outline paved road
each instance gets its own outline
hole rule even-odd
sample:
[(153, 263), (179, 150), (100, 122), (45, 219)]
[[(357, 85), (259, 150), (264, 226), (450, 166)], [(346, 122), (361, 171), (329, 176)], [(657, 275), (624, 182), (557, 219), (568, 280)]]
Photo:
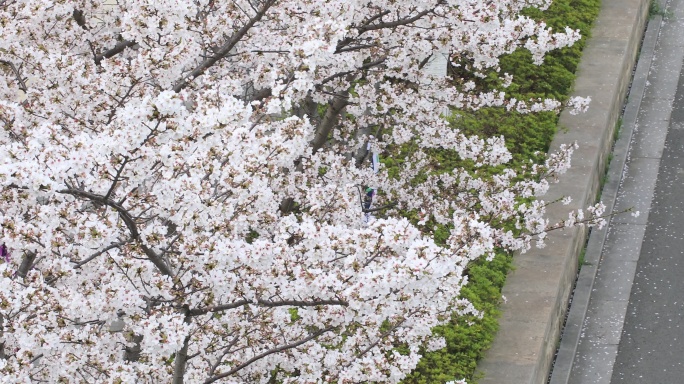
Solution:
[(660, 162), (654, 197), (651, 207), (627, 309), (625, 322), (613, 371), (611, 383), (629, 384), (634, 383), (684, 383), (684, 70), (679, 77), (663, 153)]
[(588, 259), (597, 260), (596, 274), (587, 292), (591, 292), (589, 299), (584, 300), (579, 343), (569, 347), (561, 343), (561, 351), (572, 351), (572, 363), (561, 363), (563, 372), (554, 372), (551, 379), (552, 384), (684, 384), (684, 70), (684, 0), (669, 0), (666, 5), (670, 15), (660, 24), (650, 23), (645, 42), (652, 34), (651, 47), (643, 51), (635, 78), (635, 84), (639, 76), (643, 79), (639, 94), (631, 94), (625, 115), (626, 135), (623, 153), (629, 153), (624, 169), (616, 169), (609, 177), (615, 180), (617, 194), (614, 211), (634, 207), (642, 213), (638, 218), (624, 215), (612, 219), (602, 245), (594, 258), (587, 254)]

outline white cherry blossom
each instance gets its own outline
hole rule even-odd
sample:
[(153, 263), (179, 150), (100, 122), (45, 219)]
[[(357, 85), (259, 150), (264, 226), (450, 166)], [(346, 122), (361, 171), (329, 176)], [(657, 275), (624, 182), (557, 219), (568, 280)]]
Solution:
[[(551, 0), (327, 0), (194, 0), (113, 0), (0, 0), (0, 240), (4, 243), (0, 274), (0, 382), (205, 383), (315, 383), (398, 382), (417, 365), (422, 345), (431, 350), (445, 345), (430, 332), (452, 315), (475, 311), (470, 303), (458, 298), (468, 263), (497, 249), (526, 250), (551, 227), (544, 217), (546, 202), (531, 199), (546, 192), (548, 181), (567, 168), (573, 147), (565, 147), (544, 164), (530, 166), (524, 178), (509, 169), (489, 179), (462, 169), (426, 176), (426, 151), (441, 147), (483, 167), (505, 165), (511, 158), (502, 138), (469, 137), (449, 126), (442, 111), (499, 106), (521, 111), (558, 110), (556, 100), (511, 101), (500, 91), (478, 91), (467, 79), (433, 76), (422, 68), (433, 55), (448, 53), (450, 62), (469, 62), (474, 74), (497, 69), (499, 56), (525, 46), (539, 63), (549, 50), (567, 46), (579, 39), (578, 31), (556, 32), (518, 13), (527, 6), (547, 7)], [(368, 166), (369, 155), (409, 142), (417, 148), (401, 162), (398, 178)], [(364, 220), (363, 191), (369, 185), (379, 191), (372, 205), (373, 220)], [(427, 221), (451, 226), (445, 245), (435, 241)], [(520, 236), (491, 223), (505, 219), (517, 224)], [(399, 212), (418, 211), (423, 217), (416, 226)], [(586, 212), (601, 216), (598, 206)]]

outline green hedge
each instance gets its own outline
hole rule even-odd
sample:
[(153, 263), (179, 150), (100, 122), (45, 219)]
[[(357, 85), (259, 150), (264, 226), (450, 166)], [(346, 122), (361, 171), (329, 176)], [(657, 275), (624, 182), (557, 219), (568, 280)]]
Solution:
[(491, 261), (478, 260), (469, 267), (469, 283), (463, 288), (462, 296), (470, 300), (474, 306), (484, 313), (484, 317), (467, 316), (455, 317), (445, 326), (436, 327), (433, 332), (445, 338), (447, 345), (445, 349), (425, 354), (414, 372), (404, 380), (404, 383), (420, 383), (425, 384), (444, 383), (451, 380), (465, 378), (471, 381), (477, 364), (483, 353), (491, 344), (498, 328), (499, 302), (501, 298), (501, 289), (505, 281), (506, 275), (511, 267), (511, 255), (504, 253), (500, 253)]
[[(484, 315), (480, 318), (472, 316), (455, 317), (447, 325), (435, 328), (434, 333), (444, 336), (447, 342), (446, 348), (425, 354), (413, 373), (403, 381), (407, 384), (430, 384), (465, 378), (470, 382), (476, 381), (474, 374), (477, 363), (491, 344), (498, 328), (499, 305), (501, 298), (501, 290), (512, 264), (512, 255), (500, 253), (492, 261), (478, 260), (470, 266), (468, 272), (469, 282), (463, 290), (462, 296), (470, 300)], [(578, 63), (593, 21), (598, 16), (601, 0), (555, 0), (549, 9), (543, 12), (535, 9), (526, 9), (526, 14), (538, 20), (542, 20), (555, 30), (563, 30), (566, 25), (581, 31), (583, 39), (571, 47), (549, 53), (541, 66), (533, 65), (529, 51), (520, 50), (501, 59), (501, 73), (513, 73), (514, 81), (506, 91), (512, 97), (522, 100), (551, 97), (563, 101), (567, 100), (572, 88)], [(557, 128), (557, 117), (554, 113), (523, 114), (508, 112), (501, 108), (485, 108), (479, 111), (463, 113), (461, 118), (452, 120), (452, 125), (467, 133), (484, 136), (503, 135), (513, 156), (512, 168), (530, 160), (539, 160), (535, 152), (546, 153)], [(444, 170), (452, 169), (460, 160), (448, 152), (438, 152), (434, 153), (436, 164), (440, 164)], [(477, 84), (483, 88), (496, 88), (501, 82), (493, 73)], [(444, 238), (448, 230), (435, 231), (444, 233)]]

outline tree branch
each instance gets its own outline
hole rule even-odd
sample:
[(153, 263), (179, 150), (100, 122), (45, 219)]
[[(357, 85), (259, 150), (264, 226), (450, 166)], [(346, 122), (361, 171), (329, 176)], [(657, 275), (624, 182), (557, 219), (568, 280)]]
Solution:
[(126, 48), (131, 47), (137, 44), (135, 41), (124, 40), (119, 42), (112, 48), (108, 50), (101, 54), (95, 55), (94, 60), (96, 65), (100, 66), (103, 59), (107, 59), (112, 57), (119, 53), (123, 52)]
[(217, 62), (227, 56), (234, 47), (261, 18), (263, 17), (273, 4), (275, 4), (276, 0), (266, 0), (256, 14), (220, 47), (213, 56), (206, 59), (188, 74), (180, 79), (173, 88), (174, 92), (179, 92), (195, 79), (203, 74), (203, 73)]
[(133, 334), (130, 338), (134, 345), (131, 347), (125, 347), (124, 359), (125, 361), (134, 362), (138, 361), (140, 357), (141, 351), (141, 343), (143, 339), (143, 335), (137, 335)]
[(367, 213), (379, 211), (391, 208), (397, 205), (397, 203), (396, 202), (392, 202), (381, 207), (369, 209), (363, 209), (362, 212)]
[(221, 354), (211, 366), (209, 372), (209, 376), (213, 376), (216, 370), (220, 364), (223, 358), (229, 353), (230, 353), (232, 347), (237, 344), (240, 339), (240, 336), (235, 336), (228, 344), (223, 350), (222, 354)]
[(169, 276), (174, 276), (173, 272), (169, 266), (164, 262), (163, 258), (146, 245), (142, 240), (134, 219), (126, 209), (117, 203), (100, 195), (82, 190), (69, 187), (68, 189), (57, 191), (59, 193), (64, 194), (68, 194), (73, 196), (85, 198), (91, 201), (100, 203), (108, 206), (114, 209), (119, 215), (131, 233), (131, 238), (135, 240), (148, 258), (158, 269), (163, 274)]
[(384, 56), (378, 59), (364, 64), (358, 68), (354, 70), (336, 73), (325, 78), (321, 81), (319, 86), (327, 83), (337, 78), (349, 75), (355, 72), (360, 70), (362, 71), (383, 64), (386, 60), (388, 56)]
[[(348, 37), (340, 41), (337, 45), (335, 53), (339, 53), (361, 35), (366, 32), (376, 30), (388, 28), (395, 28), (401, 26), (410, 24), (418, 20), (429, 13), (434, 11), (434, 7), (420, 12), (413, 16), (402, 19), (400, 19), (390, 22), (383, 22), (375, 24), (370, 24), (374, 21), (390, 13), (389, 11), (385, 11), (368, 19), (364, 24), (356, 28), (358, 32), (356, 36), (352, 37)], [(435, 6), (442, 4), (444, 0), (440, 0)]]
[(348, 306), (348, 302), (341, 300), (316, 300), (312, 301), (290, 300), (274, 301), (258, 299), (256, 301), (242, 300), (228, 304), (219, 305), (194, 309), (189, 312), (189, 316), (196, 316), (208, 313), (219, 312), (236, 308), (250, 304), (265, 307), (279, 307), (284, 306), (303, 307), (307, 307), (325, 305), (331, 305)]
[(22, 78), (21, 74), (18, 68), (12, 62), (5, 60), (0, 60), (0, 64), (3, 64), (9, 67), (10, 69), (14, 74), (16, 78), (20, 90), (26, 93), (28, 92), (28, 88), (25, 81), (25, 78)]
[(190, 337), (189, 335), (184, 338), (183, 344), (180, 350), (176, 352), (174, 363), (174, 367), (173, 378), (172, 384), (183, 384), (186, 369), (186, 365), (188, 358), (188, 350)]
[(74, 267), (72, 268), (77, 269), (78, 269), (90, 261), (107, 252), (112, 249), (117, 248), (126, 244), (128, 242), (126, 241), (123, 241), (119, 242), (113, 243), (101, 250), (93, 254), (85, 259), (75, 263)]
[(105, 200), (108, 200), (111, 196), (115, 189), (118, 184), (119, 178), (124, 168), (128, 162), (129, 160), (128, 156), (123, 156), (123, 158), (124, 158), (122, 163), (117, 171), (111, 186), (108, 191), (104, 197)]
[[(101, 54), (96, 54), (93, 52), (94, 56), (94, 60), (97, 66), (100, 66), (103, 59), (110, 58), (121, 52), (125, 50), (125, 48), (131, 47), (137, 44), (135, 41), (121, 40), (112, 48), (108, 50)], [(75, 22), (83, 29), (87, 31), (89, 28), (83, 11), (78, 9), (73, 9), (72, 16)], [(92, 50), (94, 51), (92, 44), (88, 41)]]
[[(399, 19), (392, 22), (388, 22), (375, 24), (371, 25), (366, 25), (359, 28), (359, 34), (369, 31), (382, 29), (389, 28), (394, 28), (396, 27), (410, 24), (418, 20), (429, 13), (433, 12), (434, 8), (430, 8), (420, 12), (414, 16), (402, 19)], [(439, 1), (437, 5), (443, 2)]]
[(32, 251), (27, 251), (24, 256), (21, 263), (19, 268), (16, 273), (22, 278), (25, 278), (34, 262), (35, 259), (37, 255), (37, 253)]
[(326, 142), (331, 131), (338, 119), (339, 115), (342, 111), (350, 102), (345, 98), (337, 96), (333, 100), (328, 107), (324, 116), (321, 122), (316, 129), (315, 136), (311, 143), (313, 153), (317, 152)]
[(87, 28), (86, 22), (83, 11), (78, 9), (74, 9), (72, 13), (72, 17), (81, 28), (85, 30), (89, 30), (88, 26)]
[(332, 330), (335, 327), (330, 327), (316, 331), (307, 337), (296, 342), (295, 342), (271, 349), (254, 357), (239, 365), (227, 372), (215, 376), (205, 381), (204, 384), (209, 384), (234, 374), (239, 371), (255, 362), (264, 358), (269, 355), (297, 347), (309, 341), (318, 337), (324, 333)]

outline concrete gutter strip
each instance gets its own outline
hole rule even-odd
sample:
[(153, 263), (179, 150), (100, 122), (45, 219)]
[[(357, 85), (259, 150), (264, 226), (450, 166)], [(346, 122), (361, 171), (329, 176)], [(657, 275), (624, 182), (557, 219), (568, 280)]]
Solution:
[[(552, 142), (550, 152), (554, 152), (563, 144), (578, 143), (580, 147), (573, 156), (572, 167), (557, 183), (552, 185), (544, 200), (551, 201), (563, 196), (573, 197), (570, 206), (555, 205), (549, 208), (548, 215), (551, 222), (556, 222), (567, 218), (569, 210), (585, 208), (595, 202), (613, 143), (613, 137), (631, 79), (632, 71), (648, 16), (649, 0), (603, 0), (602, 7), (584, 51), (577, 73), (574, 95), (593, 98), (588, 113), (573, 116), (566, 112), (561, 113), (559, 124), (562, 128)], [(503, 293), (507, 300), (502, 306), (503, 315), (500, 321), (500, 329), (490, 350), (478, 366), (478, 374), (484, 377), (477, 382), (481, 384), (539, 384), (546, 383), (557, 346), (565, 313), (577, 272), (578, 258), (584, 246), (588, 230), (583, 227), (549, 233), (545, 248), (536, 248), (514, 257), (514, 270), (508, 277)], [(593, 279), (588, 267), (589, 278)]]

